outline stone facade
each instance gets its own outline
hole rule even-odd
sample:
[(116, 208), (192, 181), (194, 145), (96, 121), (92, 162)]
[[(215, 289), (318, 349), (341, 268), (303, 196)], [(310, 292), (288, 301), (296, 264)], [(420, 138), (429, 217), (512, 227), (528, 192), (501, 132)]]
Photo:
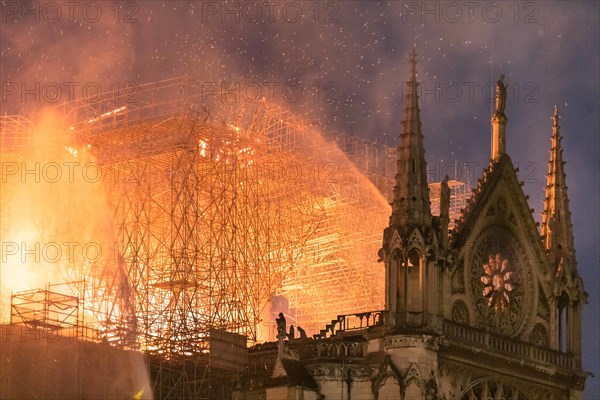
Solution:
[(505, 133), (508, 119), (504, 113), (506, 89), (500, 77), (497, 90), (496, 112), (492, 118), (492, 145), (491, 160), (453, 231), (448, 232), (448, 192), (446, 180), (442, 185), (439, 216), (431, 215), (417, 90), (416, 55), (413, 50), (403, 124), (398, 150), (396, 181), (389, 225), (384, 232), (379, 258), (386, 270), (386, 310), (338, 317), (314, 338), (291, 339), (257, 346), (250, 350), (248, 374), (238, 382), (233, 399), (418, 399), (422, 400), (511, 399), (581, 399), (586, 375), (581, 368), (581, 308), (587, 297), (577, 272), (558, 123), (558, 110), (555, 110), (548, 180), (541, 233), (537, 227), (509, 155), (505, 153)]

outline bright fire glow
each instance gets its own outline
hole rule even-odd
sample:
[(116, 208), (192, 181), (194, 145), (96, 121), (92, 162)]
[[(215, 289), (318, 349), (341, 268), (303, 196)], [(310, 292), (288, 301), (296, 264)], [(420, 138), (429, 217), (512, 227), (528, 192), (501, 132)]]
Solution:
[(39, 129), (33, 133), (31, 150), (26, 154), (3, 154), (3, 162), (11, 163), (12, 169), (5, 169), (2, 187), (2, 216), (1, 237), (2, 241), (1, 288), (2, 297), (0, 315), (0, 321), (8, 323), (11, 319), (11, 294), (34, 289), (45, 289), (50, 284), (70, 283), (60, 290), (67, 290), (66, 294), (83, 299), (84, 318), (79, 323), (92, 325), (96, 331), (103, 331), (102, 318), (116, 320), (123, 311), (114, 301), (113, 287), (120, 287), (115, 281), (115, 267), (110, 257), (111, 221), (101, 183), (98, 179), (93, 159), (88, 152), (68, 144), (69, 137), (63, 134), (50, 113), (43, 113), (40, 119)]
[[(65, 169), (58, 182), (21, 182), (18, 175), (10, 185), (14, 190), (2, 201), (15, 209), (26, 203), (31, 206), (2, 227), (3, 239), (27, 242), (77, 243), (74, 259), (56, 261), (40, 275), (34, 272), (40, 266), (12, 261), (3, 266), (3, 293), (42, 288), (49, 283), (69, 282), (72, 294), (83, 299), (84, 321), (95, 340), (136, 341), (143, 349), (164, 354), (188, 354), (206, 351), (209, 329), (222, 329), (247, 335), (250, 343), (273, 339), (274, 313), (283, 311), (311, 336), (338, 314), (383, 308), (383, 268), (377, 268), (375, 257), (390, 207), (374, 186), (354, 168), (342, 151), (315, 132), (304, 132), (288, 117), (280, 140), (276, 131), (250, 131), (241, 125), (201, 125), (196, 133), (181, 117), (171, 117), (143, 129), (133, 126), (113, 140), (110, 132), (103, 135), (85, 134), (86, 124), (127, 111), (121, 107), (86, 122), (69, 137), (44, 120), (37, 150), (26, 156), (28, 162), (76, 164), (73, 171)], [(82, 167), (99, 159), (101, 180), (89, 179)], [(81, 253), (83, 245), (95, 243), (103, 256), (93, 260)], [(287, 310), (283, 310), (279, 299), (285, 299)], [(95, 178), (96, 170), (86, 170)], [(10, 263), (11, 273), (4, 273)], [(290, 141), (287, 135), (298, 135)]]

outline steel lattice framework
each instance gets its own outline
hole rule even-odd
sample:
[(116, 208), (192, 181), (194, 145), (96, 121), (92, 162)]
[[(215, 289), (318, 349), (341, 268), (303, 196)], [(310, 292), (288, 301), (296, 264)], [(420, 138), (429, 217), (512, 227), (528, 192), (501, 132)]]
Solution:
[[(136, 327), (142, 348), (162, 354), (195, 354), (207, 349), (208, 329), (221, 329), (246, 335), (252, 341), (271, 338), (272, 324), (262, 324), (269, 301), (275, 294), (289, 298), (297, 323), (314, 333), (332, 319), (332, 312), (343, 313), (381, 307), (383, 278), (375, 256), (380, 243), (380, 231), (387, 221), (388, 205), (368, 179), (361, 175), (343, 153), (303, 121), (277, 105), (264, 101), (253, 103), (221, 102), (219, 95), (207, 96), (190, 79), (178, 79), (138, 88), (134, 104), (124, 93), (110, 93), (92, 103), (82, 101), (65, 105), (64, 112), (81, 154), (88, 150), (101, 165), (115, 220), (119, 265), (113, 269), (127, 275), (132, 297), (125, 296), (134, 309), (122, 325)], [(114, 296), (116, 291), (102, 290), (102, 296)], [(97, 299), (95, 304), (109, 304), (111, 300)], [(116, 314), (104, 320), (115, 322), (120, 319)], [(122, 312), (127, 306), (115, 307)]]

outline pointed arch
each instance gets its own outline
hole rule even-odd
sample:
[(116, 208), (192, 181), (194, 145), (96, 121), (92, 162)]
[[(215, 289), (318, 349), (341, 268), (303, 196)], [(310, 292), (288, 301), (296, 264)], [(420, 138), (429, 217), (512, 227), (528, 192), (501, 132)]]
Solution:
[(404, 379), (403, 392), (403, 398), (408, 399), (422, 399), (425, 391), (425, 387), (420, 369), (415, 363), (411, 363)]
[(425, 254), (426, 250), (424, 237), (418, 229), (414, 229), (409, 238), (407, 245), (407, 250), (410, 251), (413, 249), (415, 249), (422, 254)]
[(388, 355), (383, 360), (379, 365), (377, 374), (372, 378), (371, 389), (375, 400), (383, 400), (389, 398), (387, 397), (394, 399), (399, 397), (403, 389), (403, 381), (399, 371), (393, 363)]
[(405, 385), (406, 386), (415, 381), (420, 388), (422, 385), (422, 375), (420, 370), (417, 364), (413, 363), (411, 363), (404, 379)]
[(390, 243), (389, 253), (392, 254), (396, 251), (397, 251), (401, 250), (404, 246), (404, 244), (400, 235), (396, 229), (393, 229), (391, 238)]
[(498, 377), (488, 376), (473, 380), (468, 386), (464, 388), (457, 397), (457, 400), (488, 399), (488, 398), (495, 399), (509, 399), (532, 400), (532, 398), (528, 392), (515, 382), (504, 380)]

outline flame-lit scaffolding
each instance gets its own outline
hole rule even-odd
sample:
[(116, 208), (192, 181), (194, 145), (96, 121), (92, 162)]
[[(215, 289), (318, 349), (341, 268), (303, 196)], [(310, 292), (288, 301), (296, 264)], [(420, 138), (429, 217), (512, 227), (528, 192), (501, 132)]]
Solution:
[(272, 339), (273, 328), (268, 303), (275, 294), (285, 296), (295, 310), (295, 320), (309, 332), (316, 332), (331, 320), (331, 312), (344, 313), (382, 307), (383, 271), (375, 262), (381, 231), (387, 220), (389, 207), (373, 185), (358, 171), (341, 151), (303, 121), (282, 108), (266, 101), (251, 103), (224, 103), (218, 95), (202, 94), (190, 79), (179, 79), (137, 88), (135, 103), (122, 93), (108, 94), (92, 103), (82, 101), (64, 105), (66, 118), (77, 142), (79, 155), (89, 151), (102, 166), (103, 180), (109, 187), (111, 208), (114, 212), (118, 246), (118, 261), (126, 273), (133, 297), (136, 321), (142, 348), (162, 354), (198, 353), (205, 349), (208, 329), (221, 329), (246, 335), (252, 341)]
[[(449, 180), (448, 184), (450, 191), (449, 215), (450, 219), (449, 225), (449, 229), (453, 229), (456, 225), (455, 220), (459, 218), (468, 201), (472, 194), (472, 190), (468, 184), (457, 180)], [(431, 206), (431, 211), (433, 215), (439, 215), (440, 209), (440, 198), (441, 182), (429, 183)]]
[(67, 335), (73, 335), (77, 329), (81, 328), (79, 314), (82, 308), (78, 297), (70, 295), (60, 288), (66, 284), (59, 284), (57, 285), (49, 285), (44, 289), (34, 289), (22, 291), (13, 294), (11, 300), (11, 324), (23, 324), (32, 328), (41, 328), (57, 332), (69, 331)]
[(33, 130), (33, 125), (30, 120), (22, 116), (0, 115), (0, 146), (3, 154), (16, 153), (23, 153), (30, 147), (31, 134)]
[[(384, 196), (391, 202), (393, 193), (396, 158), (396, 149), (381, 143), (363, 138), (348, 136), (338, 136), (335, 141), (348, 156), (362, 174), (368, 177)], [(467, 201), (472, 195), (470, 184), (453, 179), (448, 181), (450, 191), (449, 228), (452, 229), (455, 225), (455, 219), (459, 218), (462, 210), (466, 205)], [(440, 186), (442, 182), (429, 182), (430, 202), (432, 215), (439, 215)]]

